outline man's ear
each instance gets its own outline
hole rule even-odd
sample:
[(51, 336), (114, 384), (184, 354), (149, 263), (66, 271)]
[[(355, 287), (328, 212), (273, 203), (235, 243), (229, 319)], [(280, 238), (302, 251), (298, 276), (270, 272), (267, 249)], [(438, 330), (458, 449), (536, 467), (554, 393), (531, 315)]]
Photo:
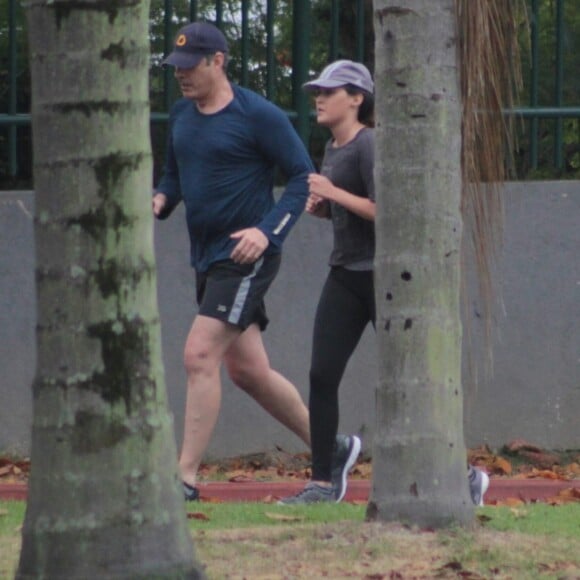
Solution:
[(220, 52), (216, 52), (213, 57), (214, 61), (215, 64), (219, 67), (224, 68), (225, 58), (225, 57), (224, 53)]

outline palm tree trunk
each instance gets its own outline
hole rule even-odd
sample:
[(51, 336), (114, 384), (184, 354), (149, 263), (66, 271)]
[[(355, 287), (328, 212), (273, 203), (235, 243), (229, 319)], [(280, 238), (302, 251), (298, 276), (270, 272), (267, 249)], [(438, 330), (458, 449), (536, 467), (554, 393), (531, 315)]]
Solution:
[(460, 266), (462, 220), (460, 211), (461, 189), (461, 103), (458, 72), (455, 0), (412, 0), (375, 0), (376, 152), (375, 179), (378, 191), (376, 273), (377, 329), (379, 348), (379, 384), (377, 392), (377, 423), (373, 448), (373, 483), (366, 517), (372, 520), (395, 520), (426, 527), (438, 527), (472, 522), (474, 511), (468, 492), (463, 424), (463, 404), (461, 374)]
[(17, 578), (109, 578), (200, 578), (202, 574), (195, 560), (179, 484), (172, 419), (167, 409), (162, 363), (150, 203), (152, 173), (149, 134), (148, 79), (149, 51), (148, 26), (149, 2), (91, 2), (31, 0), (27, 13), (31, 56), (36, 205), (36, 243), (38, 306), (37, 351), (31, 461), (32, 467), (21, 554)]

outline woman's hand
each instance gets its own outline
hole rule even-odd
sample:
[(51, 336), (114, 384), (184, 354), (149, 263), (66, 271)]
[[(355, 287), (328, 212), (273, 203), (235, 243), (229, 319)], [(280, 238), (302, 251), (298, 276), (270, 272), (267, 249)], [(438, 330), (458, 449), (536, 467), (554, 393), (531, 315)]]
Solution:
[(309, 192), (310, 194), (322, 199), (331, 200), (335, 200), (336, 196), (336, 188), (328, 178), (317, 173), (313, 173), (308, 176)]
[(330, 216), (329, 206), (328, 201), (316, 195), (311, 194), (308, 198), (306, 204), (305, 208), (306, 212), (316, 217), (322, 218), (326, 218)]

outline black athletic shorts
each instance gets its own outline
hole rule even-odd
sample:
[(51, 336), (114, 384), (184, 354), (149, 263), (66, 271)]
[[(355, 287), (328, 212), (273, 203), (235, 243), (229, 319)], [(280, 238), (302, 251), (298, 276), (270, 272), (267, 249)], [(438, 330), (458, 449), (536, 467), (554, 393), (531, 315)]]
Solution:
[(263, 257), (253, 264), (238, 264), (230, 260), (221, 261), (214, 264), (205, 272), (196, 274), (196, 293), (199, 306), (199, 314), (220, 320), (234, 325), (244, 330), (254, 323), (258, 324), (261, 330), (265, 329), (268, 323), (264, 300), (265, 294), (279, 271), (281, 259), (280, 253)]

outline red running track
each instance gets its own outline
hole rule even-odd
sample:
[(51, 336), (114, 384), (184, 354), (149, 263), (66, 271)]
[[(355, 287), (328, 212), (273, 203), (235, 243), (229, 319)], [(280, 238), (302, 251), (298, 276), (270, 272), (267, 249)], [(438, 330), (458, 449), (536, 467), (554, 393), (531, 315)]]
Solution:
[[(211, 482), (198, 484), (200, 489), (202, 500), (231, 501), (268, 501), (294, 494), (302, 489), (305, 482), (299, 481), (277, 481), (275, 482)], [(487, 492), (485, 496), (485, 503), (490, 504), (510, 498), (520, 499), (525, 502), (542, 501), (558, 495), (561, 490), (569, 488), (576, 488), (580, 491), (580, 480), (520, 479), (492, 478)], [(350, 480), (347, 492), (344, 501), (358, 501), (367, 502), (369, 495), (371, 482), (367, 480)], [(25, 483), (11, 484), (0, 484), (0, 500), (25, 500), (27, 495), (27, 487)]]

